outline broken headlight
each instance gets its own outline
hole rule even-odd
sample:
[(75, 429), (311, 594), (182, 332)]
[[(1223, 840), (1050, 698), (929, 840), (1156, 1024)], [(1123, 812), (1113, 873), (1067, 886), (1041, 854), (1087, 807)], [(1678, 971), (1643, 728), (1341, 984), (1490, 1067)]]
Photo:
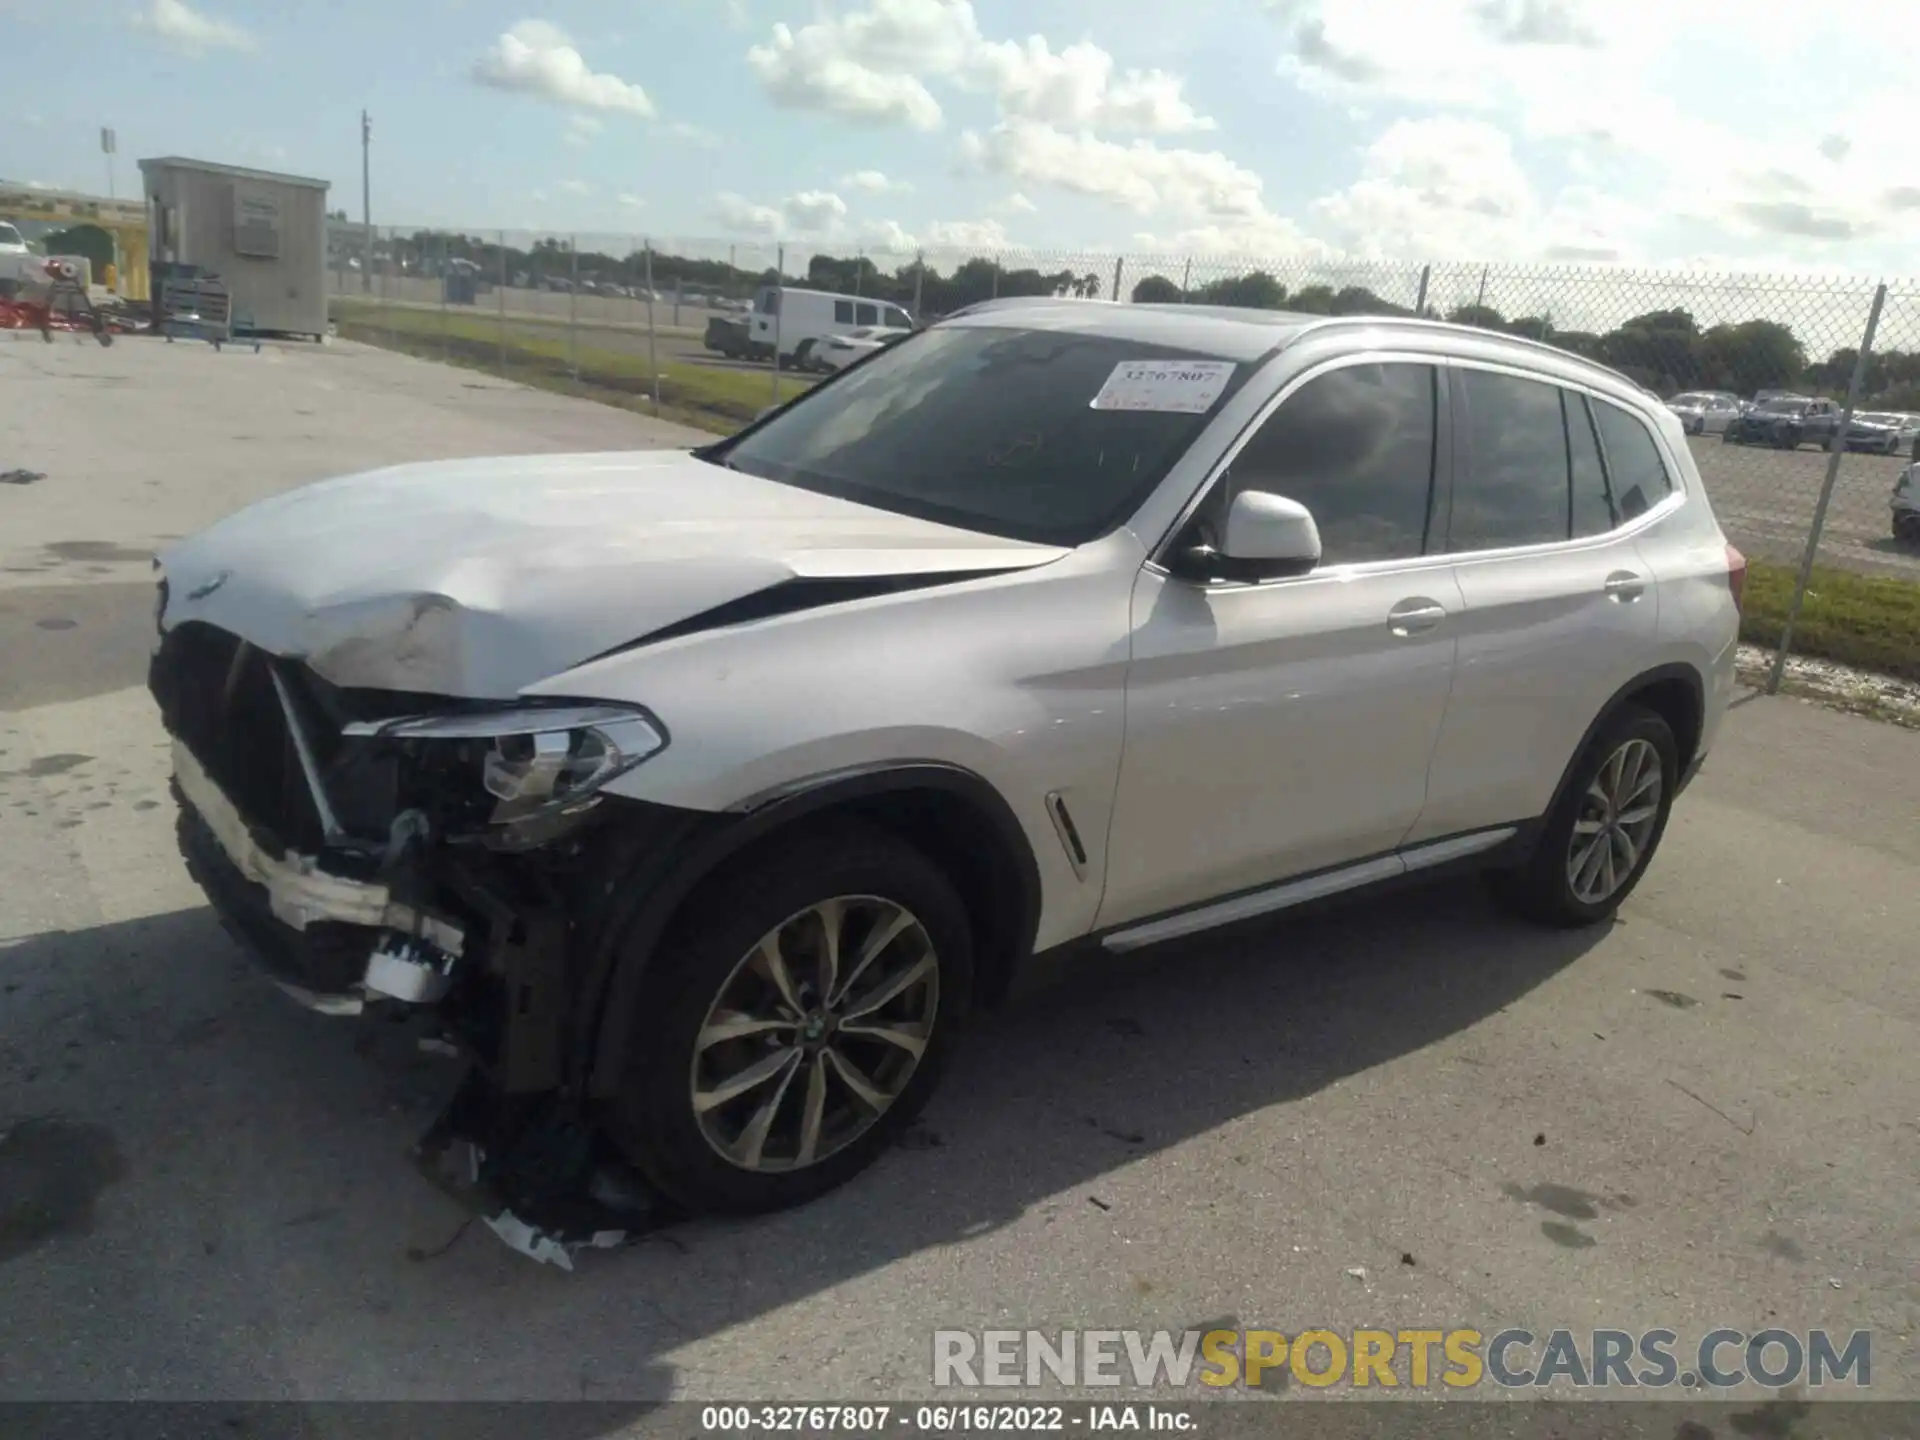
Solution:
[(346, 727), (345, 735), (397, 742), (405, 746), (460, 746), (476, 767), (475, 781), (495, 800), (489, 824), (518, 831), (521, 843), (546, 843), (598, 804), (602, 787), (666, 747), (666, 729), (643, 708), (607, 704), (520, 707), (357, 723)]

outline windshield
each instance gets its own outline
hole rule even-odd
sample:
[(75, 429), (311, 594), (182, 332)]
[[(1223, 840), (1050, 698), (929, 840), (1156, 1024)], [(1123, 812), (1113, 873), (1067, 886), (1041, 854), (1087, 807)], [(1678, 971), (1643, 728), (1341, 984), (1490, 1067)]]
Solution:
[(1696, 394), (1681, 394), (1672, 398), (1668, 403), (1670, 407), (1702, 407), (1709, 403), (1712, 397)]
[[(1041, 543), (1077, 547), (1123, 521), (1162, 478), (1252, 368), (1188, 351), (1101, 336), (995, 327), (934, 329), (885, 349), (759, 428), (708, 453), (714, 461), (756, 476), (960, 527)], [(1121, 366), (1197, 361), (1193, 370), (1177, 377), (1122, 377)], [(1094, 408), (1101, 397), (1138, 408)]]
[(0, 222), (0, 244), (21, 245), (25, 244), (20, 232), (10, 223)]
[(1765, 413), (1796, 414), (1803, 412), (1808, 406), (1810, 402), (1803, 400), (1774, 399), (1764, 402), (1757, 408)]
[(1871, 412), (1856, 415), (1856, 421), (1879, 425), (1891, 426), (1900, 424), (1900, 417), (1892, 414)]

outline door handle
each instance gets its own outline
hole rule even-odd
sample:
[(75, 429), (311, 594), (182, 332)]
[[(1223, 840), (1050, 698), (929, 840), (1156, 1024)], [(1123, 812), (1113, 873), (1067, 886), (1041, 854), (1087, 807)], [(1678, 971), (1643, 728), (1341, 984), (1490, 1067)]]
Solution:
[(1609, 597), (1617, 602), (1626, 603), (1638, 600), (1645, 593), (1646, 585), (1645, 580), (1634, 572), (1618, 571), (1608, 576), (1603, 587)]
[(1392, 634), (1403, 637), (1431, 630), (1441, 623), (1447, 613), (1443, 605), (1424, 597), (1415, 597), (1401, 602), (1390, 610), (1388, 618)]

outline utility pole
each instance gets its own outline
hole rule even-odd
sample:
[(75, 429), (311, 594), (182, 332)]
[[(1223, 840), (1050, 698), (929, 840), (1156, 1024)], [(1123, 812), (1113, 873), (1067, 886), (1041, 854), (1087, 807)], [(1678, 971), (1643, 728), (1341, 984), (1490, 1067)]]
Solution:
[(364, 108), (361, 115), (362, 143), (363, 212), (364, 244), (363, 288), (366, 293), (372, 293), (372, 271), (374, 263), (373, 232), (370, 210), (370, 117)]
[(108, 197), (110, 201), (116, 200), (115, 156), (117, 151), (117, 138), (114, 129), (103, 127), (101, 131), (101, 148), (106, 160)]

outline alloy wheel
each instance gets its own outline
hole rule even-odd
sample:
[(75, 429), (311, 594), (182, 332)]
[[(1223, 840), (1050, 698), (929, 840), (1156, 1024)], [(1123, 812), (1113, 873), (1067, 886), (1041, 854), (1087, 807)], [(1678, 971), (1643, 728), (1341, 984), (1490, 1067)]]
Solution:
[(1570, 838), (1566, 874), (1574, 896), (1585, 905), (1599, 905), (1612, 897), (1632, 878), (1647, 854), (1649, 840), (1659, 819), (1664, 781), (1660, 753), (1646, 739), (1637, 738), (1626, 740), (1605, 759), (1583, 796)]
[(906, 907), (880, 897), (857, 895), (822, 900), (773, 927), (734, 967), (709, 1009), (696, 1039), (690, 1077), (691, 1106), (705, 1140), (723, 1159), (745, 1170), (766, 1173), (807, 1169), (848, 1146), (884, 1115), (908, 1086), (932, 1037), (939, 1001), (939, 962), (927, 929)]

